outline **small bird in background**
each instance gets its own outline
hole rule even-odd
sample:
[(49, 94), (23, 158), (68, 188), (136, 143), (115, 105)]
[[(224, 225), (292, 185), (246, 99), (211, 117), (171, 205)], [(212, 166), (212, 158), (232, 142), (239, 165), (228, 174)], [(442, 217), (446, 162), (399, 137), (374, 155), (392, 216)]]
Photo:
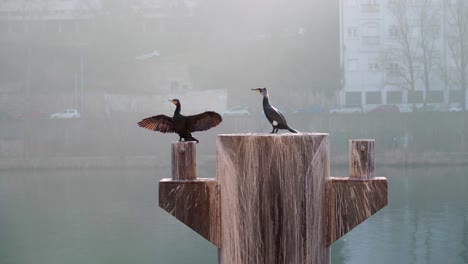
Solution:
[(270, 133), (277, 133), (279, 129), (286, 129), (293, 133), (298, 133), (300, 132), (288, 126), (286, 121), (282, 113), (276, 108), (272, 106), (269, 102), (269, 97), (268, 92), (266, 88), (255, 88), (257, 89), (252, 89), (250, 90), (256, 91), (263, 95), (263, 108), (265, 115), (270, 123), (272, 124), (273, 128), (272, 132)]
[(222, 122), (222, 117), (218, 113), (211, 111), (207, 111), (196, 115), (188, 116), (181, 115), (181, 105), (178, 99), (168, 100), (177, 106), (172, 118), (165, 115), (158, 115), (146, 118), (137, 123), (139, 126), (147, 129), (164, 133), (177, 133), (180, 137), (179, 141), (194, 141), (199, 142), (196, 138), (192, 137), (192, 132), (207, 130), (216, 126)]

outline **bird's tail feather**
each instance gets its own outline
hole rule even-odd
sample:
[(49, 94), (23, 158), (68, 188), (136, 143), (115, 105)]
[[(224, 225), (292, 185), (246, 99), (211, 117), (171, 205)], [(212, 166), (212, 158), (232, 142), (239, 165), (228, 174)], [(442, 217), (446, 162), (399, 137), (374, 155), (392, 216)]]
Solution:
[(290, 132), (295, 133), (301, 133), (299, 131), (295, 130), (295, 129), (288, 126), (287, 128)]

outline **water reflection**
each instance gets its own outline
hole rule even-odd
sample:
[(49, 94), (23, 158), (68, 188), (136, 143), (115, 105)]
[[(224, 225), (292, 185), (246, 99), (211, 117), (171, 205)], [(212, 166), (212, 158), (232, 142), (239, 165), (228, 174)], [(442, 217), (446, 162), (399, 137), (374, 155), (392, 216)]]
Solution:
[[(143, 170), (26, 170), (2, 171), (0, 175), (0, 263), (22, 264), (79, 263), (217, 263), (217, 250), (208, 242), (157, 207), (157, 182), (160, 178), (170, 176), (168, 167)], [(388, 176), (390, 205), (332, 245), (332, 263), (468, 263), (468, 183), (468, 167), (436, 168), (378, 168), (377, 174)], [(207, 166), (199, 166), (199, 175), (204, 176), (213, 176), (215, 164), (209, 161)], [(332, 168), (332, 175), (347, 175), (346, 168)]]
[(371, 218), (344, 237), (337, 246), (332, 249), (333, 255), (346, 261), (336, 263), (468, 263), (468, 195), (466, 191), (468, 187), (467, 167), (457, 167), (455, 168), (412, 168), (402, 169), (390, 168), (382, 169), (380, 174), (387, 175), (389, 183), (389, 206)]

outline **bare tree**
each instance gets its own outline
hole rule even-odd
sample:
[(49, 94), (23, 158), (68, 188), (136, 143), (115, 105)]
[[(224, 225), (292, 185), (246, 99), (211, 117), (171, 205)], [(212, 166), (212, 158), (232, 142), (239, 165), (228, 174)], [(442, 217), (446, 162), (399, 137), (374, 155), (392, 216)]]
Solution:
[[(390, 3), (389, 9), (391, 14), (395, 17), (396, 42), (396, 46), (392, 47), (385, 51), (384, 57), (386, 65), (398, 65), (398, 67), (392, 67), (391, 70), (397, 76), (407, 85), (410, 91), (415, 91), (416, 82), (418, 70), (417, 40), (413, 36), (414, 27), (409, 19), (413, 16), (410, 10), (408, 0), (395, 0)], [(415, 105), (413, 101), (413, 112), (415, 109)]]
[(462, 94), (462, 106), (464, 111), (466, 111), (466, 92), (468, 84), (468, 4), (466, 0), (447, 0), (447, 16), (446, 20), (447, 26), (447, 45), (450, 53), (449, 72), (448, 78), (451, 85), (460, 87)]
[(422, 78), (425, 90), (424, 105), (424, 109), (426, 109), (427, 100), (430, 89), (430, 85), (433, 74), (431, 74), (436, 66), (440, 65), (439, 56), (437, 56), (436, 48), (436, 42), (439, 36), (440, 28), (440, 19), (438, 5), (432, 0), (423, 0), (419, 15), (419, 28), (418, 28), (420, 37), (419, 42), (420, 60)]

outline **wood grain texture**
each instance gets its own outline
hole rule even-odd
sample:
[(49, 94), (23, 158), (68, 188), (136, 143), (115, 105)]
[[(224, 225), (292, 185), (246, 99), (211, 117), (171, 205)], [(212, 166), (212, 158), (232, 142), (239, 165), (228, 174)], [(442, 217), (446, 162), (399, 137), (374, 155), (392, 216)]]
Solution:
[(376, 177), (372, 179), (338, 178), (328, 178), (326, 186), (328, 226), (327, 241), (328, 246), (335, 241), (344, 235), (388, 204), (388, 186), (386, 178), (382, 177)]
[(196, 232), (211, 242), (219, 248), (221, 244), (220, 237), (220, 191), (218, 181), (214, 179), (180, 180), (163, 179), (159, 183), (159, 206), (175, 217)]
[(349, 165), (350, 165), (349, 169), (350, 177), (355, 178), (370, 178), (374, 177), (374, 171), (375, 167), (374, 162), (374, 140), (370, 139), (361, 139), (357, 140), (349, 140)]
[(196, 157), (196, 143), (192, 141), (186, 142), (172, 142), (171, 147), (172, 176), (172, 180), (194, 180), (197, 178)]
[(326, 246), (326, 222), (325, 183), (329, 173), (329, 134), (302, 133), (300, 134), (241, 134), (219, 135), (217, 139), (217, 175), (221, 189), (221, 222), (222, 246), (219, 252), (219, 263), (225, 264), (286, 263), (312, 263), (317, 264), (329, 262), (329, 250)]

